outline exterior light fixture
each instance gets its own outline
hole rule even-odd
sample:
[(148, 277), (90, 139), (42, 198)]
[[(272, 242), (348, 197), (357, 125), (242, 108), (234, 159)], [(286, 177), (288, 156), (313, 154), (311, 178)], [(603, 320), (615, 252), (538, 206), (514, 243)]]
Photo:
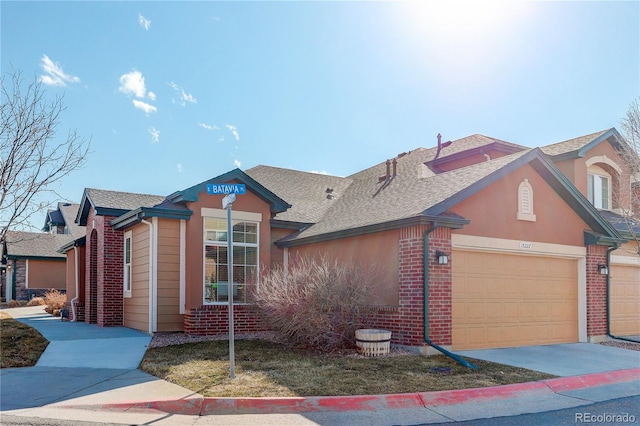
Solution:
[(600, 275), (608, 275), (609, 272), (608, 267), (606, 264), (598, 264), (598, 268)]
[(448, 264), (449, 258), (448, 260), (448, 256), (445, 252), (438, 250), (436, 252), (436, 259), (437, 263), (441, 265), (445, 265)]

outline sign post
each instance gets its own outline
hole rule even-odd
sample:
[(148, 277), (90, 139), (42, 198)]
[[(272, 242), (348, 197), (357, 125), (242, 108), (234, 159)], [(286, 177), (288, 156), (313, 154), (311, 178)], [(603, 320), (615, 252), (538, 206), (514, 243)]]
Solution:
[(228, 253), (227, 259), (228, 269), (228, 288), (227, 292), (228, 296), (229, 326), (229, 348), (230, 376), (231, 380), (235, 378), (235, 360), (234, 337), (234, 317), (233, 302), (234, 296), (233, 273), (233, 239), (232, 216), (232, 205), (236, 198), (236, 194), (246, 194), (246, 186), (243, 184), (207, 184), (207, 194), (217, 195), (227, 194), (222, 200), (222, 207), (227, 210), (227, 231)]

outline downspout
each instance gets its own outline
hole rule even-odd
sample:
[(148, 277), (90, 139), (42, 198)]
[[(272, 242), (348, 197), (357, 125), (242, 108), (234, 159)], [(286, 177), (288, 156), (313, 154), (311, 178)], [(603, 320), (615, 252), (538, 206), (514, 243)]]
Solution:
[(74, 264), (75, 286), (75, 297), (70, 301), (73, 318), (72, 322), (77, 322), (75, 303), (79, 297), (79, 288), (78, 279), (79, 275), (78, 270), (79, 265), (78, 264), (78, 247), (74, 246), (73, 250), (74, 250), (75, 263)]
[(473, 369), (478, 369), (478, 367), (459, 356), (439, 346), (432, 342), (428, 335), (428, 305), (429, 261), (429, 234), (435, 230), (438, 226), (437, 222), (433, 222), (432, 226), (425, 231), (423, 235), (423, 319), (424, 341), (431, 346), (445, 355), (453, 359), (457, 362), (466, 367)]
[(606, 254), (606, 263), (609, 269), (609, 272), (606, 277), (606, 324), (607, 336), (614, 339), (632, 342), (636, 343), (640, 343), (640, 341), (623, 337), (616, 336), (611, 333), (610, 324), (610, 288), (611, 256), (611, 252), (619, 248), (619, 244), (617, 244), (608, 248)]

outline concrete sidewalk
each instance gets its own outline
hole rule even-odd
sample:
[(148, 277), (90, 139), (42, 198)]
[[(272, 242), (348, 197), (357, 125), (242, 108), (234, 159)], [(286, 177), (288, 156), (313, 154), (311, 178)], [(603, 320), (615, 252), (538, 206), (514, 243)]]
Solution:
[[(42, 307), (5, 310), (15, 318), (38, 329), (51, 343), (36, 367), (0, 370), (0, 408), (2, 415), (130, 424), (223, 424), (227, 425), (262, 424), (350, 424), (357, 425), (438, 423), (523, 414), (574, 407), (617, 398), (640, 395), (640, 352), (589, 344), (559, 345), (531, 349), (529, 353), (500, 351), (507, 365), (512, 361), (508, 357), (518, 360), (526, 359), (542, 371), (559, 364), (562, 358), (575, 365), (577, 374), (565, 370), (565, 377), (537, 382), (475, 389), (393, 395), (373, 395), (342, 397), (275, 398), (204, 398), (198, 394), (137, 370), (151, 336), (123, 327), (104, 328), (88, 324), (63, 322), (43, 312)], [(601, 371), (593, 373), (593, 364), (602, 365)]]

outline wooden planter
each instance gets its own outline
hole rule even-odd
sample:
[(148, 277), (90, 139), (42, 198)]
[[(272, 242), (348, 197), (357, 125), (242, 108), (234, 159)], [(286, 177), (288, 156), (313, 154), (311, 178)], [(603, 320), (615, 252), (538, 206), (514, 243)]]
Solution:
[(390, 349), (391, 331), (376, 329), (360, 329), (355, 331), (356, 345), (361, 353), (366, 356), (370, 356), (374, 357), (388, 354)]

